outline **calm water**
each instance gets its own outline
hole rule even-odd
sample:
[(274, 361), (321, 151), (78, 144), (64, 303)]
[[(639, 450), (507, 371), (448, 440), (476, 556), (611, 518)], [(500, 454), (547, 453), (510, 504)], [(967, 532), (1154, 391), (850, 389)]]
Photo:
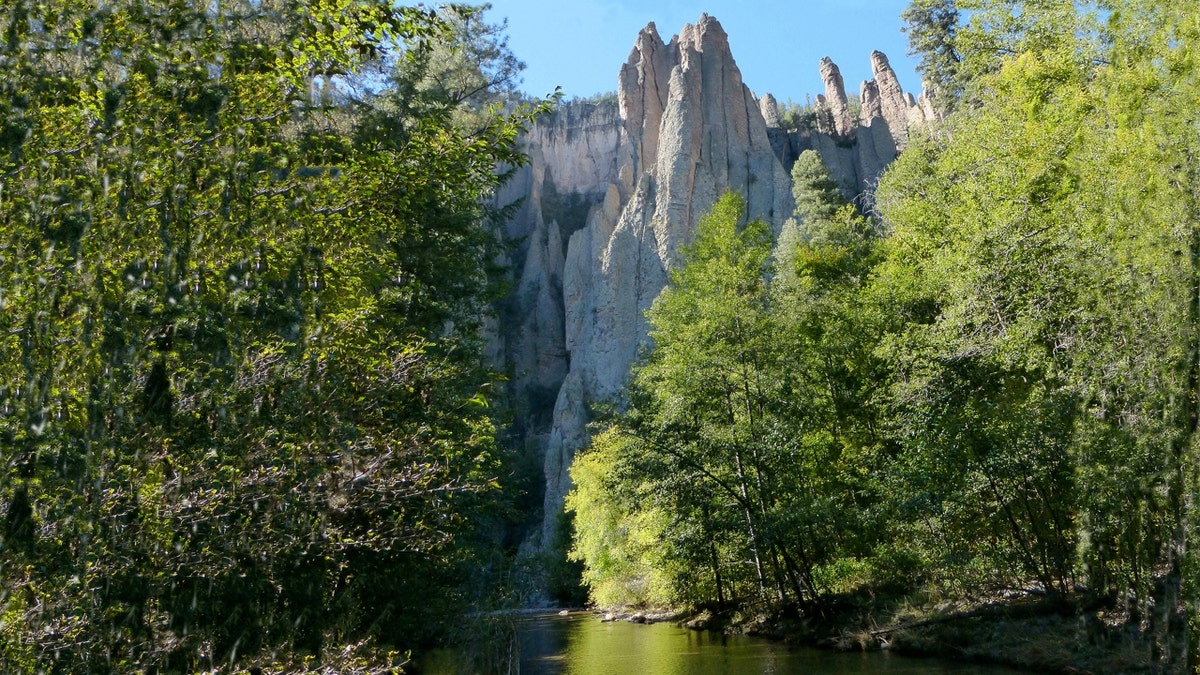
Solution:
[[(837, 653), (809, 648), (797, 648), (754, 638), (692, 631), (667, 623), (642, 625), (625, 622), (602, 623), (594, 614), (579, 613), (568, 616), (536, 615), (517, 619), (520, 645), (520, 675), (755, 675), (805, 673), (860, 675), (866, 673), (948, 673), (986, 675), (1012, 674), (1018, 671), (932, 660), (907, 658), (885, 653)], [(466, 672), (444, 661), (425, 671), (440, 675), (452, 675)]]

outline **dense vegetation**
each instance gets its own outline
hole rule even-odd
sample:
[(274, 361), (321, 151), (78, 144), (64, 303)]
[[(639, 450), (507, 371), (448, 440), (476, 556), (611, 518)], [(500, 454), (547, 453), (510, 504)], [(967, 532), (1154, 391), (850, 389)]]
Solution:
[(504, 177), (494, 167), (521, 164), (516, 135), (543, 106), (488, 107), (520, 67), (476, 10), (401, 8), (372, 0), (70, 1), (5, 0), (0, 16), (0, 550), (0, 661), (5, 672), (191, 672), (249, 665), (342, 672), (404, 660), (385, 653), (426, 639), (470, 601), (469, 585), (492, 553), (479, 531), (498, 515), (505, 464), (488, 411), (494, 377), (483, 364), (478, 329), (494, 286), (495, 241), (483, 203)]
[[(503, 592), (506, 560), (496, 533), (508, 507), (502, 484), (513, 471), (494, 429), (496, 376), (483, 363), (480, 326), (498, 290), (488, 197), (522, 159), (516, 135), (546, 105), (492, 107), (520, 67), (476, 9), (398, 8), (379, 0), (114, 0), (106, 2), (3, 0), (0, 28), (0, 663), (6, 672), (187, 672), (245, 668), (347, 672), (397, 667), (408, 647), (444, 635), (446, 619)], [(628, 396), (573, 466), (574, 555), (596, 602), (774, 610), (820, 620), (848, 593), (929, 590), (966, 597), (1031, 593), (1065, 606), (1099, 608), (1114, 622), (1147, 635), (1148, 662), (1172, 669), (1195, 663), (1200, 570), (1194, 554), (1200, 390), (1200, 18), (1190, 0), (1068, 2), (915, 0), (904, 19), (946, 123), (910, 141), (862, 214), (839, 195), (815, 152), (802, 154), (792, 170), (796, 212), (777, 238), (731, 194), (715, 204), (649, 315), (654, 347), (634, 371)]]
[(814, 153), (800, 157), (793, 172), (797, 214), (773, 245), (765, 224), (746, 221), (737, 197), (727, 196), (705, 218), (668, 288), (649, 311), (653, 348), (634, 372), (627, 404), (609, 417), (572, 469), (575, 549), (596, 602), (753, 608), (776, 607), (819, 618), (834, 596), (861, 589), (931, 589), (974, 598), (1015, 591), (1106, 611), (1107, 618), (1147, 635), (1147, 662), (1177, 669), (1189, 661), (1200, 579), (1193, 548), (1200, 392), (1200, 15), (1190, 0), (1068, 2), (916, 0), (904, 17), (947, 122), (910, 143), (879, 184), (870, 220), (842, 203)]

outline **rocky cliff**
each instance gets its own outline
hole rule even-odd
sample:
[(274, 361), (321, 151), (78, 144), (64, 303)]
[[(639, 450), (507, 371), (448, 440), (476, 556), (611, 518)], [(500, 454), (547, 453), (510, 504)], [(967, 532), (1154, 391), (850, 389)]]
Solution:
[[(873, 78), (861, 84), (857, 119), (853, 118), (840, 69), (828, 58), (822, 59), (819, 68), (826, 92), (817, 96), (815, 108), (816, 123), (812, 129), (771, 129), (772, 136), (787, 139), (776, 143), (782, 150), (778, 157), (788, 166), (804, 149), (818, 150), (845, 197), (865, 206), (876, 183), (886, 168), (906, 146), (911, 132), (937, 122), (939, 117), (924, 93), (917, 99), (904, 92), (886, 56), (875, 50), (870, 56)], [(763, 106), (774, 104), (772, 99)]]
[(498, 200), (519, 205), (506, 227), (508, 237), (519, 243), (510, 261), (515, 288), (503, 311), (493, 344), (494, 357), (507, 370), (514, 407), (513, 435), (530, 456), (542, 458), (544, 488), (540, 535), (531, 538), (528, 545), (542, 549), (552, 543), (568, 481), (566, 470), (575, 452), (585, 445), (591, 406), (617, 399), (648, 330), (643, 315), (667, 282), (667, 270), (676, 262), (681, 245), (689, 243), (697, 221), (726, 189), (746, 197), (750, 218), (762, 218), (778, 230), (792, 212), (788, 166), (805, 147), (818, 148), (847, 194), (856, 194), (871, 183), (906, 141), (910, 106), (882, 54), (871, 55), (875, 71), (870, 110), (852, 121), (838, 68), (826, 59), (821, 65), (832, 126), (828, 129), (785, 130), (772, 97), (757, 98), (746, 86), (730, 52), (727, 36), (716, 18), (705, 15), (665, 43), (652, 23), (641, 31), (620, 74), (615, 99), (569, 103), (531, 129), (526, 140), (531, 162), (517, 173)]

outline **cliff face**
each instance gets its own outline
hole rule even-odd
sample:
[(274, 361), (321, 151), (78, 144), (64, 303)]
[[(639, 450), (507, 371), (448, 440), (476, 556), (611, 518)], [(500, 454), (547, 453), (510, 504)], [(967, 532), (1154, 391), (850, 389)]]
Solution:
[(832, 62), (821, 62), (834, 122), (828, 131), (802, 135), (783, 131), (773, 97), (756, 98), (743, 82), (722, 26), (707, 14), (665, 43), (652, 23), (642, 31), (621, 71), (616, 99), (567, 104), (535, 126), (525, 138), (530, 159), (498, 198), (503, 205), (522, 199), (505, 232), (520, 245), (509, 261), (515, 283), (494, 338), (493, 355), (510, 375), (509, 387), (515, 404), (514, 434), (530, 456), (543, 459), (544, 487), (541, 534), (527, 543), (542, 549), (552, 542), (568, 484), (567, 469), (576, 451), (588, 442), (586, 427), (591, 405), (617, 399), (648, 331), (643, 314), (667, 283), (667, 270), (677, 262), (680, 247), (690, 242), (697, 221), (726, 189), (746, 197), (750, 218), (762, 218), (777, 231), (793, 211), (787, 165), (805, 147), (819, 148), (843, 188), (855, 194), (893, 158), (906, 137), (908, 105), (883, 54), (879, 55), (870, 118), (851, 119), (841, 78)]
[[(523, 420), (517, 433), (526, 436), (544, 433), (546, 409), (553, 401), (568, 370), (569, 362), (565, 341), (565, 313), (563, 285), (568, 242), (573, 233), (587, 226), (590, 211), (605, 198), (607, 185), (618, 164), (617, 155), (624, 134), (623, 124), (614, 101), (607, 103), (565, 105), (528, 132), (525, 142), (531, 163), (521, 168), (498, 196), (498, 204), (518, 204), (518, 208), (505, 225), (505, 236), (520, 245), (507, 262), (515, 277), (514, 290), (503, 311), (503, 320), (494, 333), (493, 359), (511, 372), (510, 393), (535, 420)], [(537, 438), (531, 438), (532, 450), (536, 452)]]

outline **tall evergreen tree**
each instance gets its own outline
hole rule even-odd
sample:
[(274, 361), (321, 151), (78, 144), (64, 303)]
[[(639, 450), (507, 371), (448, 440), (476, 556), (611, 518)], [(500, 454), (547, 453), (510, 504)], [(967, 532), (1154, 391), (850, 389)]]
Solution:
[(961, 17), (954, 0), (914, 0), (900, 15), (905, 24), (903, 30), (908, 36), (910, 47), (908, 54), (919, 57), (918, 70), (922, 75), (924, 86), (932, 96), (937, 109), (944, 114), (952, 112), (957, 106), (964, 89), (961, 79), (962, 58), (956, 43)]

